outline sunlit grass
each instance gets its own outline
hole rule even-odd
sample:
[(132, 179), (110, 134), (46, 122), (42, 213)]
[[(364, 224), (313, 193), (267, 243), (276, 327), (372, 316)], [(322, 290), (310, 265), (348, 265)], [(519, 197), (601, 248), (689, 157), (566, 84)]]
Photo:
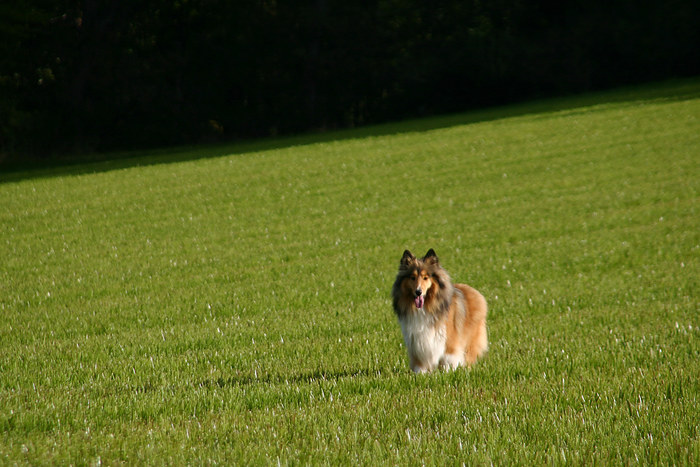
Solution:
[[(126, 164), (73, 166), (56, 174), (12, 174), (0, 188), (0, 463), (58, 464), (171, 463), (477, 463), (666, 463), (695, 465), (699, 462), (700, 322), (698, 313), (700, 149), (700, 84), (693, 82), (661, 90), (603, 94), (596, 103), (578, 98), (545, 111), (540, 103), (501, 109), (503, 117), (466, 115), (340, 134), (337, 141), (292, 140), (294, 145), (251, 145), (226, 156), (197, 159), (197, 153), (131, 159)], [(489, 300), (490, 353), (471, 370), (417, 377), (410, 373), (388, 293), (404, 248), (420, 253), (433, 247), (454, 279), (477, 287)]]

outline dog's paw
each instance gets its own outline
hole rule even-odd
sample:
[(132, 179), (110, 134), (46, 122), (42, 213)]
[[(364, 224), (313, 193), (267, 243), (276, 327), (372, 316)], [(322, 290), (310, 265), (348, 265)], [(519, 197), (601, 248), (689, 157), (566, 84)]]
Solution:
[(440, 360), (440, 367), (444, 369), (449, 371), (454, 370), (464, 363), (463, 357), (457, 355), (451, 354), (445, 354)]

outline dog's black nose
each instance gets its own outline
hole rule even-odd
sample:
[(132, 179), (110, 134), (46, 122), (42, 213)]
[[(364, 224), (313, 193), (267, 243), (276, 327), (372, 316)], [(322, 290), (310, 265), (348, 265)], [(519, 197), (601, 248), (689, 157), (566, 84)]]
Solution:
[(420, 296), (422, 293), (422, 292), (421, 288), (417, 288), (419, 289), (416, 289), (415, 293), (416, 297)]

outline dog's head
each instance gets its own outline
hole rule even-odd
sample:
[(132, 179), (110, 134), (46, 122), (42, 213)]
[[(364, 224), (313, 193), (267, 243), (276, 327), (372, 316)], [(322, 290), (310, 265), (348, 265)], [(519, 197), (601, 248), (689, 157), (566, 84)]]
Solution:
[(433, 291), (433, 287), (440, 287), (440, 266), (438, 258), (432, 247), (423, 258), (416, 258), (409, 250), (405, 250), (401, 259), (399, 269), (399, 275), (401, 278), (401, 288), (403, 293), (407, 295), (412, 294), (416, 308), (423, 308), (426, 299)]

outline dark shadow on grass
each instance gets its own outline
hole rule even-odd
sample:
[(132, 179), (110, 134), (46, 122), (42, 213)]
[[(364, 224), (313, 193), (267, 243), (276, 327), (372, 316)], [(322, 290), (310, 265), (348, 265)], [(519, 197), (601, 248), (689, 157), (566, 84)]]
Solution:
[(207, 380), (203, 381), (198, 384), (199, 387), (212, 388), (216, 387), (220, 388), (235, 387), (264, 384), (309, 384), (322, 381), (338, 381), (349, 378), (368, 377), (376, 377), (381, 375), (380, 371), (367, 369), (351, 369), (336, 371), (318, 370), (305, 371), (291, 374), (281, 374), (265, 373), (258, 376), (248, 374), (244, 374)]
[(569, 111), (597, 105), (627, 103), (635, 105), (645, 102), (662, 101), (682, 101), (700, 97), (700, 78), (692, 78), (636, 86), (571, 96), (531, 101), (455, 114), (436, 116), (350, 129), (234, 143), (168, 148), (148, 151), (108, 153), (78, 158), (57, 158), (38, 163), (0, 167), (0, 184), (25, 180), (104, 172), (140, 166), (156, 165), (235, 155), (321, 143), (407, 133), (416, 133), (462, 125), (530, 115)]

